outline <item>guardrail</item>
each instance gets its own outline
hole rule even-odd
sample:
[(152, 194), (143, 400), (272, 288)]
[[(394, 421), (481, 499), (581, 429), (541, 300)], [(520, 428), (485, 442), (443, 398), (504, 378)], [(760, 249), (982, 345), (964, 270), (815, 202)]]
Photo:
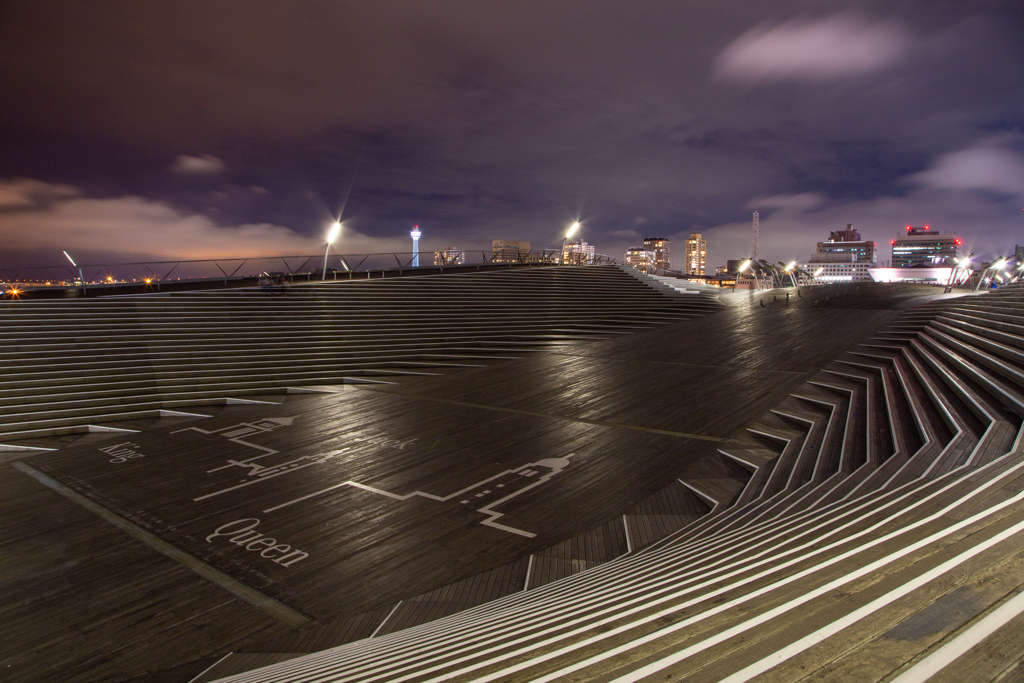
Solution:
[(318, 255), (304, 255), (156, 261), (142, 261), (133, 263), (66, 265), (17, 268), (0, 268), (0, 283), (7, 294), (12, 290), (52, 287), (87, 289), (129, 284), (158, 286), (167, 282), (200, 283), (205, 280), (223, 281), (223, 286), (244, 285), (247, 280), (256, 280), (262, 275), (297, 281), (337, 280), (358, 273), (404, 274), (408, 271), (478, 265), (603, 265), (620, 263), (619, 259), (599, 254), (590, 259), (584, 254), (565, 252), (553, 249), (511, 254), (507, 251), (467, 250), (448, 249), (435, 252), (407, 252), (340, 254)]

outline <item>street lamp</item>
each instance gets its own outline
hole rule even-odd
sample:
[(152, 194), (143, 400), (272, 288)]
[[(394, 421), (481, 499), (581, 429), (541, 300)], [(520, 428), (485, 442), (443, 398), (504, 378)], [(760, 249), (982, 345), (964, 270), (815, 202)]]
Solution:
[(1004, 256), (992, 263), (986, 268), (984, 269), (974, 290), (976, 292), (981, 287), (982, 282), (988, 280), (987, 275), (990, 270), (998, 270), (1008, 261)]
[(952, 269), (950, 277), (946, 287), (943, 293), (948, 293), (952, 290), (952, 286), (956, 280), (960, 269), (963, 268), (967, 271), (967, 264), (969, 264), (974, 254), (970, 253), (959, 259), (954, 259), (956, 266)]
[(322, 280), (326, 280), (326, 268), (328, 255), (330, 246), (337, 238), (340, 234), (342, 227), (340, 221), (336, 221), (330, 228), (326, 239), (327, 243), (326, 245), (322, 276)]
[(565, 256), (565, 249), (567, 241), (581, 226), (578, 220), (571, 225), (563, 238), (563, 242), (560, 255), (560, 264), (564, 264)]
[(72, 265), (79, 269), (80, 276), (80, 280), (82, 284), (83, 290), (83, 296), (86, 292), (84, 277), (81, 268), (75, 262), (65, 249), (63, 252)]

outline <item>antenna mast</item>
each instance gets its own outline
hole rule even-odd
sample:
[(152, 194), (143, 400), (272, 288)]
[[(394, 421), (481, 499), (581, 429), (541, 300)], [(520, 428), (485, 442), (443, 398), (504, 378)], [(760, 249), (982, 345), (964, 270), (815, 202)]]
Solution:
[(752, 224), (753, 238), (751, 259), (756, 261), (758, 257), (758, 245), (759, 223), (759, 211), (753, 212)]

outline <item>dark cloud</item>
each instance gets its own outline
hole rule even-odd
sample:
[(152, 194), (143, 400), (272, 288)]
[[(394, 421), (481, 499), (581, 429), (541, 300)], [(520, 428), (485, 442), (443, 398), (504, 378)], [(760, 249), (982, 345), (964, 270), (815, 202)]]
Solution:
[[(564, 226), (582, 214), (585, 238), (615, 256), (636, 240), (635, 229), (683, 239), (692, 229), (706, 232), (712, 263), (745, 254), (741, 233), (758, 198), (777, 198), (762, 214), (762, 250), (808, 253), (827, 230), (853, 222), (882, 243), (894, 227), (930, 210), (929, 221), (966, 231), (977, 222), (955, 206), (968, 206), (985, 217), (986, 241), (1014, 242), (1023, 198), (1012, 183), (1022, 155), (1023, 22), (1019, 3), (836, 3), (783, 3), (569, 2), (48, 2), (0, 4), (0, 179), (77, 192), (0, 224), (0, 231), (33, 228), (44, 241), (49, 219), (56, 238), (74, 208), (91, 221), (118, 211), (148, 231), (152, 220), (165, 220), (164, 233), (183, 220), (182, 240), (209, 239), (209, 250), (227, 248), (238, 233), (265, 244), (314, 244), (356, 178), (346, 213), (365, 245), (400, 247), (411, 223), (422, 225), (425, 246), (483, 247), (493, 238), (525, 238), (542, 247), (557, 244)], [(814, 208), (778, 207), (779, 197), (815, 197)], [(772, 215), (790, 236), (772, 246)], [(169, 240), (142, 240), (135, 248), (170, 249)]]

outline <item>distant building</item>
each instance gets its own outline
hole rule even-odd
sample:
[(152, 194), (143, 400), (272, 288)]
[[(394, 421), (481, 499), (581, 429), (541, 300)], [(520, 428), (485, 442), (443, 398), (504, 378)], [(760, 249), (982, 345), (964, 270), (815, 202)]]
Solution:
[(517, 263), (526, 262), (531, 251), (530, 242), (521, 241), (499, 240), (492, 240), (492, 249), (493, 261), (499, 263)]
[(657, 255), (655, 251), (642, 247), (630, 247), (625, 254), (625, 263), (635, 267), (642, 272), (651, 273), (657, 268)]
[(875, 268), (876, 263), (870, 262), (857, 261), (854, 253), (847, 253), (821, 253), (817, 254), (807, 262), (799, 265), (799, 268), (811, 274), (817, 273), (816, 280), (830, 283), (835, 282), (872, 281), (869, 270)]
[(564, 248), (561, 261), (565, 264), (575, 265), (592, 264), (595, 257), (595, 247), (581, 240), (574, 243), (567, 244)]
[(875, 262), (877, 254), (877, 242), (862, 240), (858, 231), (852, 229), (852, 224), (848, 224), (846, 230), (838, 231), (832, 231), (828, 240), (817, 244), (817, 254), (854, 254), (854, 261), (871, 263)]
[(969, 280), (972, 271), (967, 268), (958, 268), (938, 266), (934, 267), (925, 267), (873, 268), (869, 271), (874, 282), (897, 282), (940, 285), (957, 284), (964, 284)]
[(727, 265), (725, 266), (717, 266), (715, 269), (715, 276), (721, 275), (725, 275), (729, 274), (729, 270)]
[(954, 234), (942, 234), (926, 225), (922, 227), (906, 226), (906, 233), (892, 240), (892, 268), (920, 267), (926, 268), (946, 265), (948, 260), (957, 258), (961, 240)]
[(434, 266), (458, 265), (465, 263), (465, 251), (450, 247), (443, 250), (434, 252)]
[(685, 275), (697, 275), (702, 276), (706, 274), (706, 240), (704, 240), (701, 233), (693, 233), (686, 242), (685, 262), (684, 271)]
[(664, 238), (656, 237), (652, 237), (643, 239), (643, 247), (655, 252), (655, 268), (665, 270), (671, 270), (670, 241)]

